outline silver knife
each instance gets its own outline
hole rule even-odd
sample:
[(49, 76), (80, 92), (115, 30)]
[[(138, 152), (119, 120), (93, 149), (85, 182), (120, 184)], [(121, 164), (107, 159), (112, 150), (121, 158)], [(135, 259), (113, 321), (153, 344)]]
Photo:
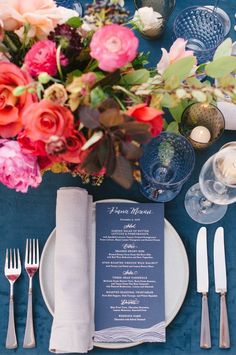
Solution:
[(208, 266), (207, 243), (207, 231), (205, 227), (201, 227), (198, 233), (197, 239), (196, 252), (196, 258), (197, 280), (197, 292), (202, 293), (202, 303), (201, 324), (200, 347), (206, 349), (211, 348), (211, 343), (210, 324), (209, 319), (208, 296), (209, 285), (208, 272)]
[(220, 325), (219, 348), (230, 348), (230, 341), (227, 310), (226, 301), (227, 284), (226, 269), (225, 255), (224, 240), (224, 229), (220, 226), (216, 231), (214, 241), (214, 265), (215, 287), (215, 291), (220, 294)]

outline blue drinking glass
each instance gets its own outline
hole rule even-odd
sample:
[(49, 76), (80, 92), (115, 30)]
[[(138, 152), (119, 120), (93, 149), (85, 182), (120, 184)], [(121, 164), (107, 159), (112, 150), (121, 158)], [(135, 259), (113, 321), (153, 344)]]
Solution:
[(187, 42), (186, 48), (189, 50), (193, 50), (194, 54), (197, 58), (199, 64), (207, 61), (211, 60), (217, 47), (224, 40), (225, 32), (223, 21), (217, 13), (205, 7), (193, 6), (184, 9), (176, 18), (174, 24), (174, 31), (176, 38), (184, 38)]
[(153, 139), (147, 144), (143, 146), (143, 154), (140, 160), (141, 180), (140, 189), (144, 196), (151, 200), (158, 202), (166, 202), (175, 198), (180, 191), (183, 185), (191, 175), (195, 164), (195, 154), (191, 144), (184, 136), (173, 133), (163, 132), (160, 135)]

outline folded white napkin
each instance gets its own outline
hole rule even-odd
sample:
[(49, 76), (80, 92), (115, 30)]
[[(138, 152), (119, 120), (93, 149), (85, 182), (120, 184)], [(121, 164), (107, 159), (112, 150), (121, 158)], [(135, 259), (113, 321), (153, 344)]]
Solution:
[(58, 353), (87, 353), (93, 346), (92, 338), (94, 330), (94, 296), (93, 287), (94, 281), (92, 276), (94, 273), (93, 264), (95, 245), (95, 235), (92, 229), (92, 197), (88, 195), (86, 190), (78, 188), (62, 188), (57, 192), (56, 222), (55, 272), (55, 303), (54, 318), (51, 331), (50, 346), (50, 351)]

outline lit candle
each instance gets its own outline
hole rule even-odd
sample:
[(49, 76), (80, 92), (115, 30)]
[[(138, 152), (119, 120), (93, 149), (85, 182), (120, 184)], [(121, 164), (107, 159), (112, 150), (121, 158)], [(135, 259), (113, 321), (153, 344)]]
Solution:
[(209, 130), (206, 127), (202, 126), (196, 126), (192, 131), (190, 135), (190, 138), (195, 141), (201, 143), (207, 143), (209, 142), (211, 138), (211, 134)]

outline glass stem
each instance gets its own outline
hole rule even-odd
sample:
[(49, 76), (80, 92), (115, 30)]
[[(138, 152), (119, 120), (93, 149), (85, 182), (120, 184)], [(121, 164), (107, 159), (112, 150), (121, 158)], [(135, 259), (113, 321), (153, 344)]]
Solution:
[(200, 208), (199, 212), (202, 213), (207, 213), (210, 208), (211, 210), (211, 208), (213, 204), (212, 202), (208, 200), (204, 197), (203, 196), (200, 200)]

